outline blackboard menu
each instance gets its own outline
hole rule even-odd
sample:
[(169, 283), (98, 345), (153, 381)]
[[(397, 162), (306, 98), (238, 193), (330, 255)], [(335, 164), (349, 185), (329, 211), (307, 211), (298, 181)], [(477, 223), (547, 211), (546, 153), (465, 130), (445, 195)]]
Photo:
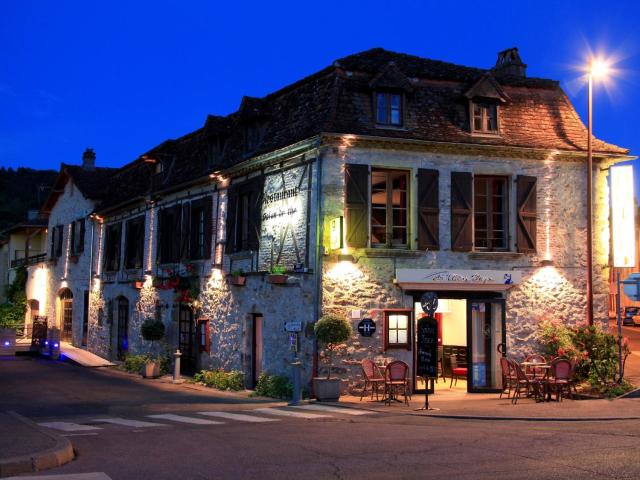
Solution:
[(437, 377), (437, 348), (438, 330), (436, 318), (431, 317), (423, 317), (418, 321), (417, 334), (417, 365), (416, 372), (418, 376), (427, 377)]

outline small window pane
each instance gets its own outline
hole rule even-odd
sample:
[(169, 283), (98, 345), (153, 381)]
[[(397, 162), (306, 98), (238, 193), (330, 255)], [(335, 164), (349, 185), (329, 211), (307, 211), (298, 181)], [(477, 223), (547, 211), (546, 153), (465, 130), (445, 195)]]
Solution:
[(396, 317), (396, 321), (399, 329), (405, 329), (407, 328), (408, 318), (406, 315), (397, 315)]
[(381, 93), (377, 94), (377, 114), (376, 121), (383, 124), (387, 123), (387, 108), (386, 95)]
[(382, 245), (386, 244), (386, 228), (382, 227), (373, 227), (372, 230), (372, 244), (375, 245)]
[(397, 333), (397, 339), (396, 343), (403, 344), (407, 343), (407, 330), (398, 330)]
[(372, 217), (371, 219), (372, 225), (377, 226), (384, 226), (386, 223), (386, 209), (382, 208), (383, 209), (375, 208), (373, 209), (372, 210)]

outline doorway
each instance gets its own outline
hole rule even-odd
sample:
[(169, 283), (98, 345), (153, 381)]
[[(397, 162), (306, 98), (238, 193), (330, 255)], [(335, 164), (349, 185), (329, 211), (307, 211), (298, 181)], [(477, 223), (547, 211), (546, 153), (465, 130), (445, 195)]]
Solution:
[(475, 300), (467, 302), (468, 314), (468, 343), (470, 347), (469, 351), (471, 360), (468, 370), (469, 392), (500, 392), (502, 384), (502, 379), (500, 367), (500, 358), (506, 355), (505, 301), (501, 299), (490, 299), (488, 300)]
[(196, 328), (193, 311), (190, 307), (180, 304), (179, 309), (179, 349), (181, 353), (180, 373), (186, 375), (192, 376), (196, 371), (197, 365), (196, 332)]
[(66, 288), (60, 294), (61, 317), (62, 323), (61, 341), (72, 343), (73, 339), (73, 295), (70, 289)]
[(117, 300), (117, 359), (124, 362), (128, 349), (128, 334), (129, 312), (129, 303), (127, 298), (120, 296)]
[(262, 372), (263, 358), (263, 316), (260, 314), (252, 314), (252, 338), (251, 353), (252, 351), (251, 379), (252, 387), (255, 388), (259, 377)]

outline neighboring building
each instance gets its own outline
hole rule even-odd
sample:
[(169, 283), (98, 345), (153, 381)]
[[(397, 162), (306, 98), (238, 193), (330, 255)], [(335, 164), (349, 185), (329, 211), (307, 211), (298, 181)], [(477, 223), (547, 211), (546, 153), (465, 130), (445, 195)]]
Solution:
[[(238, 111), (226, 117), (209, 117), (203, 127), (179, 139), (166, 142), (113, 173), (93, 206), (82, 197), (65, 220), (50, 220), (49, 228), (95, 213), (96, 225), (92, 263), (76, 280), (64, 275), (74, 296), (89, 290), (88, 349), (113, 359), (152, 348), (140, 339), (139, 328), (145, 318), (159, 317), (167, 327), (166, 348), (182, 350), (184, 374), (203, 368), (242, 369), (250, 387), (261, 371), (289, 375), (293, 348), (298, 350), (306, 380), (319, 371), (312, 326), (322, 313), (338, 313), (352, 320), (355, 333), (339, 354), (345, 386), (359, 384), (359, 361), (366, 357), (383, 362), (399, 358), (414, 366), (418, 303), (423, 292), (435, 291), (442, 300), (439, 315), (443, 350), (470, 364), (470, 391), (486, 391), (499, 387), (498, 350), (519, 357), (534, 348), (536, 324), (549, 317), (570, 324), (585, 322), (586, 204), (579, 195), (586, 188), (586, 129), (556, 81), (527, 77), (516, 48), (501, 52), (494, 69), (482, 70), (376, 49), (340, 59), (331, 66), (263, 98), (244, 97)], [(630, 158), (626, 149), (594, 140), (594, 301), (597, 322), (607, 324), (609, 235), (606, 167)], [(367, 317), (377, 328), (359, 333), (357, 327)], [(287, 272), (283, 285), (268, 273), (281, 269)], [(59, 271), (49, 290), (60, 295)], [(66, 192), (56, 203), (75, 206)], [(233, 285), (235, 277), (246, 277), (244, 285)]]

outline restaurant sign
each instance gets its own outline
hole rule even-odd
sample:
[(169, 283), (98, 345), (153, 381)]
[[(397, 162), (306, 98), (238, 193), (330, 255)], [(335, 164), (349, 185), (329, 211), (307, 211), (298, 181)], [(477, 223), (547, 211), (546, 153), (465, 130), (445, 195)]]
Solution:
[(406, 288), (452, 290), (505, 290), (521, 282), (522, 277), (521, 272), (509, 270), (462, 270), (440, 269), (396, 269), (396, 281), (401, 287)]

